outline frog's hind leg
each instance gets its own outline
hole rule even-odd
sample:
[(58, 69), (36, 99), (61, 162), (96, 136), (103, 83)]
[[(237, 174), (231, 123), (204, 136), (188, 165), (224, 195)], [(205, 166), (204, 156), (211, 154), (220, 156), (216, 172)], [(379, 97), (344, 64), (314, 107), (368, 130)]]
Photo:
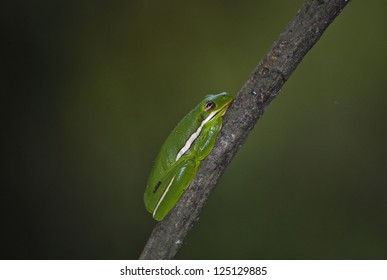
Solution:
[(168, 183), (156, 205), (153, 214), (154, 219), (159, 221), (163, 219), (173, 207), (177, 202), (193, 178), (196, 172), (198, 165), (193, 158), (186, 158), (182, 157), (180, 163), (172, 170), (168, 173), (167, 177), (164, 181)]

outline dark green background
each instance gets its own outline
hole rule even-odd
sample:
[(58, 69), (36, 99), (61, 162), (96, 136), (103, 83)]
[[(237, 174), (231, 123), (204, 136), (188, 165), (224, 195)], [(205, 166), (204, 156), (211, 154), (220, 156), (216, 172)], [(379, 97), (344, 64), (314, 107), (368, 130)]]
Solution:
[[(11, 1), (1, 4), (2, 60), (3, 163), (2, 188), (1, 257), (7, 259), (134, 259), (138, 257), (155, 223), (144, 208), (142, 196), (152, 163), (164, 139), (179, 119), (207, 94), (225, 91), (236, 94), (252, 70), (300, 7), (303, 1), (260, 1), (24, 1)], [(272, 103), (228, 168), (177, 258), (184, 259), (387, 259), (387, 98), (386, 94), (387, 32), (386, 2), (381, 0), (367, 1), (353, 0), (345, 9), (295, 71), (276, 100)]]

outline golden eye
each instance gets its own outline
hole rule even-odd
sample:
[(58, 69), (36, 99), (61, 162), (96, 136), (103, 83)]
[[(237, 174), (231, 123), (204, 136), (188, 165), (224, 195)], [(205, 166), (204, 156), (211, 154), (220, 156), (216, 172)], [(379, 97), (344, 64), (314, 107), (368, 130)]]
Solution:
[(204, 107), (204, 111), (206, 111), (206, 112), (214, 108), (215, 107), (215, 103), (211, 101), (210, 101), (206, 103), (205, 103)]

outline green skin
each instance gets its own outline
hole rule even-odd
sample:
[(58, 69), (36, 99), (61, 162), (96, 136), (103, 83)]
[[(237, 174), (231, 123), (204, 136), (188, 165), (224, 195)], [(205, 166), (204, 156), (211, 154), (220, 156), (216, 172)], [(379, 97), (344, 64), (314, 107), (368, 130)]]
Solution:
[[(209, 95), (181, 120), (164, 142), (158, 155), (150, 174), (144, 196), (144, 200), (147, 211), (152, 213), (154, 219), (160, 221), (164, 218), (177, 202), (182, 194), (194, 177), (196, 173), (201, 161), (209, 154), (212, 149), (219, 131), (222, 125), (222, 117), (225, 112), (233, 100), (232, 96), (226, 93), (221, 93), (214, 95)], [(197, 131), (201, 125), (203, 129)], [(212, 117), (209, 120), (210, 113)], [(205, 120), (208, 121), (202, 125)]]

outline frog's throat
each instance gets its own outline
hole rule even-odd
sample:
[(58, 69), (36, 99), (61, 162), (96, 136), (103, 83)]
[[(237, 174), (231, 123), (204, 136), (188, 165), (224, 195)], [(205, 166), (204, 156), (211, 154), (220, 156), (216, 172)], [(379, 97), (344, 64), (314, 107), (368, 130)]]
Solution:
[[(188, 139), (185, 144), (180, 150), (177, 154), (176, 159), (176, 161), (189, 150), (192, 144), (197, 138), (200, 134), (202, 129), (206, 123), (207, 123), (222, 110), (227, 108), (229, 104), (226, 104), (226, 105), (217, 110), (212, 112), (208, 115), (206, 119), (203, 120), (201, 124), (197, 129)], [(225, 111), (221, 114), (223, 115), (224, 114), (226, 110), (223, 110)]]

